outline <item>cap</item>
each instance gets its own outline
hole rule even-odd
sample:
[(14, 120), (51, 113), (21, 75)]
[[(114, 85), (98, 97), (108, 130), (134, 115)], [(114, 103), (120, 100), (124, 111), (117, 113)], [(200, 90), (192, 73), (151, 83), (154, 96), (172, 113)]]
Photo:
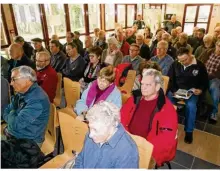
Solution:
[(79, 35), (81, 34), (77, 31), (74, 31), (74, 34)]
[(39, 38), (35, 38), (31, 39), (31, 41), (36, 42), (40, 42), (40, 44), (43, 40)]
[(24, 42), (24, 38), (20, 36), (16, 36), (15, 38), (14, 36), (14, 41), (15, 43), (20, 42)]

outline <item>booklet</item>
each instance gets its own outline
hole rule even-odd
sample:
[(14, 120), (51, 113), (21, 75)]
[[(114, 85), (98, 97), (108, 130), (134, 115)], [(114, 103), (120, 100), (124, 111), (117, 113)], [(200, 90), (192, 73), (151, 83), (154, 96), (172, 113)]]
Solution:
[(180, 89), (179, 89), (173, 97), (179, 99), (189, 99), (194, 93), (194, 89), (193, 88), (188, 90)]

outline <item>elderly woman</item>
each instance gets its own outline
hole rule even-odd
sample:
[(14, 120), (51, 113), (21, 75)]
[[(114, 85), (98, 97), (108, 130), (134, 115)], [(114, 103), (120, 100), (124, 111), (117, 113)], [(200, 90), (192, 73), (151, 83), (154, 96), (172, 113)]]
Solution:
[(108, 44), (108, 49), (105, 49), (102, 54), (101, 61), (101, 63), (105, 66), (109, 65), (113, 65), (115, 67), (119, 64), (121, 63), (123, 56), (122, 52), (118, 48), (118, 42), (116, 38), (115, 37), (111, 37), (107, 40)]
[(89, 49), (89, 61), (90, 61), (86, 68), (84, 73), (83, 78), (80, 79), (81, 91), (82, 92), (87, 88), (89, 83), (97, 79), (98, 73), (99, 72), (101, 67), (100, 64), (100, 60), (102, 52), (102, 49), (100, 47), (96, 46)]
[(81, 116), (78, 116), (78, 119), (82, 119), (82, 118), (82, 114), (85, 112), (95, 104), (102, 100), (103, 100), (114, 103), (116, 105), (120, 108), (122, 104), (121, 97), (121, 93), (114, 83), (115, 78), (115, 74), (114, 67), (110, 65), (110, 66), (103, 68), (99, 72), (97, 80), (93, 81), (88, 87), (82, 94), (81, 99), (77, 101), (75, 108), (76, 109), (74, 109), (77, 115), (81, 115)]
[(89, 132), (86, 136), (83, 148), (79, 155), (76, 157), (74, 168), (87, 168), (91, 169), (98, 168), (138, 168), (139, 164), (139, 157), (138, 150), (137, 146), (133, 140), (128, 134), (125, 129), (120, 122), (120, 112), (119, 108), (115, 105), (111, 103), (105, 101), (101, 101), (93, 106), (87, 113), (86, 118), (89, 123)]
[(95, 41), (94, 46), (98, 46), (103, 50), (108, 48), (106, 41), (105, 32), (104, 30), (100, 30), (98, 33), (98, 38), (96, 42)]
[(178, 48), (184, 47), (190, 50), (192, 49), (190, 45), (187, 43), (188, 39), (188, 35), (185, 33), (180, 33), (179, 37), (179, 41), (176, 43), (174, 47), (178, 50), (180, 49)]

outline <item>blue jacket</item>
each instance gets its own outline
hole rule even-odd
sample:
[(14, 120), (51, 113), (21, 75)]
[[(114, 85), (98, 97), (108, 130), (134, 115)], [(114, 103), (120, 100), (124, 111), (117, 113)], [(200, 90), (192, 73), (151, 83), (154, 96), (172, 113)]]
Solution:
[(7, 123), (7, 129), (10, 134), (15, 137), (19, 139), (21, 138), (34, 140), (37, 143), (42, 143), (44, 140), (45, 132), (48, 122), (50, 110), (50, 104), (48, 96), (46, 94), (40, 86), (39, 87), (37, 83), (34, 83), (29, 89), (28, 91), (23, 94), (19, 93), (12, 97), (12, 101), (11, 102), (5, 110), (3, 114), (3, 118)]
[(114, 135), (112, 136), (108, 142), (105, 142), (100, 148), (100, 144), (96, 144), (91, 138), (90, 139), (88, 134), (87, 133), (82, 151), (80, 153), (76, 158), (74, 168), (139, 168), (139, 155), (137, 146), (133, 139), (130, 137), (121, 124), (119, 124), (117, 128), (119, 128), (118, 129)]
[[(75, 111), (77, 115), (79, 115), (83, 112), (86, 111), (94, 105), (94, 100), (89, 107), (88, 105), (87, 107), (86, 103), (87, 95), (92, 83), (90, 83), (88, 87), (82, 94), (81, 99), (79, 99), (76, 103), (76, 107), (75, 105), (74, 111)], [(119, 110), (121, 108), (122, 104), (121, 92), (120, 91), (116, 86), (114, 89), (107, 98), (106, 101), (111, 102), (117, 106), (119, 107)]]

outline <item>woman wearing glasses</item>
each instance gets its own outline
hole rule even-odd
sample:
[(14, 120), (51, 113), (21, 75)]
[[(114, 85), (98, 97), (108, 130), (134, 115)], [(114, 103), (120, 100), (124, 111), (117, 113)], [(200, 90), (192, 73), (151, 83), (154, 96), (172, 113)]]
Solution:
[(110, 65), (110, 66), (104, 68), (100, 70), (97, 80), (96, 80), (89, 84), (88, 88), (83, 92), (80, 100), (78, 100), (74, 109), (74, 110), (78, 116), (77, 118), (81, 120), (83, 120), (84, 119), (83, 114), (90, 108), (95, 104), (102, 100), (105, 101), (107, 101), (113, 103), (120, 108), (121, 108), (122, 103), (121, 98), (121, 94), (119, 90), (115, 84), (114, 85), (115, 76), (115, 72), (113, 66)]

